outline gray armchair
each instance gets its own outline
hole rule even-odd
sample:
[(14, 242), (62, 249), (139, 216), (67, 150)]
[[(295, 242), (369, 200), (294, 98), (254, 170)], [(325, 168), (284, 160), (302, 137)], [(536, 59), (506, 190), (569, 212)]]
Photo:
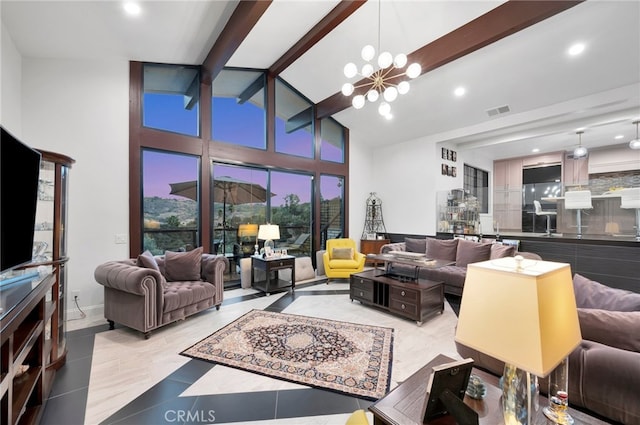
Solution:
[(201, 254), (201, 261), (197, 262), (199, 269), (192, 278), (185, 280), (166, 279), (165, 256), (147, 256), (146, 260), (152, 262), (151, 266), (142, 266), (139, 259), (131, 259), (107, 262), (98, 266), (95, 271), (94, 276), (97, 282), (104, 286), (104, 314), (112, 330), (116, 322), (144, 333), (145, 338), (149, 338), (151, 331), (165, 325), (215, 306), (218, 310), (223, 300), (224, 283), (223, 276), (230, 263), (223, 255)]

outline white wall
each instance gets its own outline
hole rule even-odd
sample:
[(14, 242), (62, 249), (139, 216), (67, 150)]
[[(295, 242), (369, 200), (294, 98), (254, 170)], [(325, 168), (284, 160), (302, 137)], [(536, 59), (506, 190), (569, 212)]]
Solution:
[[(357, 133), (350, 132), (349, 171), (350, 190), (349, 195), (349, 237), (354, 240), (359, 247), (360, 240), (364, 228), (366, 211), (366, 200), (370, 196), (370, 192), (376, 192), (373, 170), (371, 166), (373, 155), (371, 149), (366, 149), (364, 144), (360, 141)], [(383, 218), (385, 212), (383, 207)]]
[(0, 123), (11, 133), (16, 137), (20, 138), (22, 136), (21, 115), (22, 108), (21, 87), (22, 61), (21, 56), (17, 50), (13, 41), (3, 24), (1, 25), (0, 72), (0, 92), (1, 96), (0, 107)]
[[(103, 288), (94, 281), (93, 272), (97, 265), (108, 260), (128, 258), (128, 244), (115, 245), (115, 233), (128, 234), (128, 110), (129, 66), (127, 61), (81, 61), (54, 59), (37, 59), (22, 58), (22, 140), (34, 147), (61, 153), (77, 160), (70, 170), (68, 221), (68, 293), (80, 290), (79, 303), (82, 308), (103, 304)], [(70, 302), (67, 310), (75, 310)]]
[[(463, 187), (463, 169), (465, 163), (490, 172), (490, 193), (493, 168), (493, 160), (475, 154), (471, 155), (457, 149), (454, 144), (437, 144), (420, 138), (414, 140), (386, 147), (381, 147), (374, 150), (372, 167), (375, 190), (382, 201), (386, 232), (425, 235), (435, 235), (437, 216), (436, 193), (442, 191), (446, 191)], [(457, 162), (441, 159), (441, 147), (457, 151)], [(457, 177), (444, 176), (440, 173), (442, 163), (457, 167)], [(489, 198), (490, 209), (492, 202)]]

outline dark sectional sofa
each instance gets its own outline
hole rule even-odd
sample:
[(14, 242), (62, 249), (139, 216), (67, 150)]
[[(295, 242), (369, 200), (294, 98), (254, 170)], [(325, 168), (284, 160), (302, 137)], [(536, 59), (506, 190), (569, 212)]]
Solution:
[[(387, 244), (381, 247), (381, 253), (388, 253), (392, 251), (403, 251), (421, 253), (425, 253), (427, 257), (451, 261), (454, 264), (434, 269), (420, 268), (419, 273), (420, 278), (444, 282), (444, 293), (456, 295), (461, 295), (466, 275), (467, 264), (509, 256), (520, 255), (529, 259), (542, 259), (536, 254), (516, 251), (516, 246), (504, 245), (487, 240), (477, 242), (460, 239), (454, 239), (444, 240), (427, 237), (422, 239), (412, 238), (405, 238), (406, 241)], [(394, 264), (391, 272), (403, 275), (412, 276), (415, 270), (414, 266), (406, 266), (399, 264)]]
[[(582, 338), (581, 344), (569, 355), (569, 403), (575, 407), (584, 408), (611, 421), (628, 425), (640, 425), (640, 294), (610, 287), (575, 274), (573, 280)], [(456, 342), (457, 351), (463, 358), (470, 357), (474, 359), (474, 364), (498, 376), (502, 375), (504, 367), (503, 362)], [(547, 393), (546, 380), (541, 380), (541, 391)]]

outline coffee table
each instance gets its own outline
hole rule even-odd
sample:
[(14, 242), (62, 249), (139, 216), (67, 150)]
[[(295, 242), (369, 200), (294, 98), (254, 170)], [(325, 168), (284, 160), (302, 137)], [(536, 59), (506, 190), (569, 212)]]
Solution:
[[(443, 355), (439, 355), (395, 388), (368, 408), (374, 415), (374, 425), (419, 425), (423, 424), (422, 416), (424, 412), (426, 397), (426, 388), (433, 366), (455, 361), (451, 358)], [(483, 400), (474, 400), (465, 395), (464, 402), (479, 414), (479, 424), (492, 425), (504, 425), (500, 398), (502, 393), (498, 386), (499, 378), (478, 369), (474, 368), (472, 373), (482, 378), (487, 386), (487, 394)], [(607, 423), (582, 412), (569, 408), (569, 413), (574, 419), (576, 425), (606, 425)], [(541, 409), (549, 403), (545, 397), (539, 396), (539, 407), (533, 424), (551, 424), (544, 415)], [(428, 424), (439, 425), (443, 424), (452, 425), (456, 423), (452, 416), (442, 416), (428, 422)]]
[(415, 321), (420, 327), (425, 318), (444, 311), (444, 283), (440, 281), (433, 281), (425, 279), (413, 278), (407, 279), (394, 275), (390, 275), (379, 269), (372, 269), (363, 272), (352, 274), (350, 278), (350, 299), (358, 301), (365, 304), (383, 309), (389, 312)]

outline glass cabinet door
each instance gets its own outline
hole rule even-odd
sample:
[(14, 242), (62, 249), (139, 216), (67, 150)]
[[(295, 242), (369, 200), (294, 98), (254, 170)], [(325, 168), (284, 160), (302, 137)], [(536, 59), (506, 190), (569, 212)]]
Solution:
[(51, 320), (47, 325), (50, 331), (46, 334), (49, 345), (47, 359), (47, 367), (56, 369), (64, 364), (66, 356), (66, 295), (68, 258), (67, 253), (67, 233), (68, 179), (70, 166), (76, 161), (68, 157), (57, 153), (39, 150), (42, 155), (39, 182), (38, 198), (34, 236), (33, 265), (50, 267), (55, 277), (55, 281), (51, 289)]

